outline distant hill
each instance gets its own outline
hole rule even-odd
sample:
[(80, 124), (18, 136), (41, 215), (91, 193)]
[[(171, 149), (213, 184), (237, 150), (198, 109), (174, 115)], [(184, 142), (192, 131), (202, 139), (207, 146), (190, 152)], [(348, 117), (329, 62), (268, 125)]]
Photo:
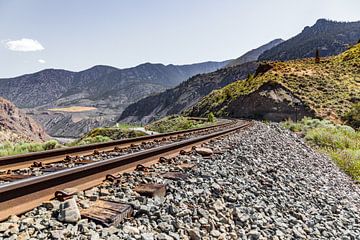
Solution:
[(314, 57), (316, 49), (320, 49), (320, 56), (329, 56), (338, 54), (346, 50), (351, 45), (357, 43), (360, 38), (360, 21), (354, 22), (339, 22), (323, 19), (319, 19), (313, 26), (309, 27), (310, 26), (305, 27), (301, 33), (269, 50), (260, 55), (259, 60), (287, 60)]
[(175, 86), (190, 77), (200, 73), (212, 72), (226, 65), (227, 61), (223, 62), (209, 62), (187, 65), (169, 65), (145, 63), (135, 67), (126, 69), (119, 69), (108, 66), (96, 66), (80, 72), (73, 72), (64, 70), (50, 69), (44, 70), (36, 73), (8, 79), (0, 79), (0, 95), (10, 100), (19, 107), (24, 108), (30, 108), (45, 105), (65, 106), (81, 102), (90, 102), (95, 106), (101, 100), (105, 101), (100, 104), (106, 104), (107, 101), (112, 101), (108, 104), (110, 108), (115, 101), (120, 105), (130, 103), (155, 92), (159, 92), (167, 88)]
[(244, 81), (238, 81), (228, 85), (221, 89), (214, 91), (205, 97), (191, 108), (186, 111), (187, 115), (194, 116), (205, 116), (211, 112), (218, 116), (223, 116), (239, 118), (244, 118), (265, 119), (275, 121), (279, 121), (290, 118), (295, 120), (307, 116), (320, 117), (338, 122), (342, 121), (344, 116), (354, 104), (360, 102), (360, 43), (339, 55), (332, 57), (322, 58), (320, 63), (315, 63), (314, 58), (281, 62), (262, 63), (258, 68), (254, 77), (250, 77)]
[[(211, 72), (221, 68), (226, 65), (228, 61), (222, 62), (208, 62), (185, 65), (169, 65), (145, 63), (132, 68), (120, 69), (108, 66), (96, 66), (80, 72), (73, 72), (64, 70), (50, 69), (9, 79), (0, 79), (0, 96), (10, 100), (20, 107), (37, 120), (45, 127), (47, 132), (53, 136), (62, 137), (77, 137), (86, 132), (91, 128), (112, 124), (126, 106), (151, 94), (158, 93), (175, 86), (192, 76), (201, 73)], [(54, 108), (65, 108), (73, 106), (93, 107), (97, 110), (76, 113), (61, 111), (56, 112), (48, 110)]]
[(41, 126), (23, 112), (16, 107), (16, 106), (6, 99), (0, 98), (0, 143), (3, 143), (5, 141), (15, 142), (28, 141), (43, 141), (48, 139), (49, 137), (45, 132)]
[(240, 57), (234, 60), (230, 61), (230, 63), (226, 66), (233, 66), (240, 65), (247, 62), (257, 61), (260, 55), (266, 51), (278, 45), (285, 41), (282, 39), (276, 39), (255, 49), (249, 51)]

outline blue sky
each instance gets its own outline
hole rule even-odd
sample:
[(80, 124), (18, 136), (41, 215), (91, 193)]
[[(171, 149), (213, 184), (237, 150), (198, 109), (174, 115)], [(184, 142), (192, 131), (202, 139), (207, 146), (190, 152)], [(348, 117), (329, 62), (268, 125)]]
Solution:
[(0, 77), (11, 77), (40, 70), (46, 68), (60, 68), (77, 71), (85, 69), (97, 64), (110, 65), (121, 68), (130, 67), (146, 62), (183, 64), (214, 60), (219, 61), (238, 57), (245, 52), (277, 38), (287, 39), (299, 33), (305, 26), (312, 25), (321, 17), (341, 21), (360, 21), (360, 0), (352, 0), (223, 0), (92, 0), (0, 0)]

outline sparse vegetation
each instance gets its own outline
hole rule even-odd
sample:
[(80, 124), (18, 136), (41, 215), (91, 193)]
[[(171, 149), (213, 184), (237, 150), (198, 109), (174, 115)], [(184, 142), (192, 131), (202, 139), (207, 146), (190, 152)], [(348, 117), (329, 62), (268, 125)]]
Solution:
[[(197, 120), (182, 116), (172, 115), (174, 116), (169, 116), (159, 120), (151, 123), (144, 127), (148, 130), (162, 133), (169, 132), (184, 130), (196, 128), (203, 127), (214, 122), (209, 122), (202, 120)], [(215, 121), (215, 117), (213, 120)]]
[(81, 139), (69, 144), (69, 146), (77, 146), (90, 144), (103, 142), (107, 142), (113, 140), (110, 137), (99, 135), (96, 136), (90, 137), (87, 136), (82, 138)]
[(102, 142), (106, 142), (108, 141), (121, 139), (138, 137), (146, 135), (146, 134), (140, 131), (132, 130), (128, 129), (134, 125), (123, 124), (120, 124), (116, 126), (118, 127), (100, 128), (96, 128), (92, 130), (81, 138), (75, 141), (68, 144), (70, 146), (74, 146), (83, 145)]
[(49, 150), (57, 148), (62, 146), (55, 140), (51, 140), (44, 143), (16, 143), (16, 144), (9, 142), (5, 142), (1, 144), (0, 145), (0, 157), (19, 154), (23, 154), (27, 153), (34, 152)]
[(323, 152), (327, 153), (341, 169), (355, 179), (360, 181), (360, 132), (348, 126), (344, 125), (334, 124), (327, 120), (305, 118), (301, 121), (296, 123), (289, 121), (283, 123), (283, 126), (295, 132), (301, 133), (305, 137), (306, 141)]

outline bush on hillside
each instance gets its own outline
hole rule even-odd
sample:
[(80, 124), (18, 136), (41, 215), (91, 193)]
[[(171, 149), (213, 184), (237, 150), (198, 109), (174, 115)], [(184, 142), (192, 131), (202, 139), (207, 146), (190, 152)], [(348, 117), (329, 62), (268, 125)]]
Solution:
[(97, 136), (91, 137), (82, 138), (80, 141), (76, 142), (75, 146), (76, 145), (84, 145), (96, 143), (105, 142), (111, 141), (112, 139), (106, 136), (98, 135)]
[(196, 120), (186, 117), (173, 115), (175, 116), (169, 116), (159, 120), (151, 123), (145, 127), (148, 130), (163, 133), (167, 132), (171, 132), (190, 129), (195, 128), (204, 127), (207, 123), (205, 119), (205, 121), (201, 120)]
[(215, 118), (214, 114), (212, 113), (214, 112), (210, 112), (208, 115), (207, 119), (209, 120), (207, 121), (212, 123), (216, 121)]
[(360, 129), (360, 102), (355, 104), (354, 104), (350, 111), (346, 114), (344, 118), (345, 118), (346, 122), (353, 127), (357, 129)]

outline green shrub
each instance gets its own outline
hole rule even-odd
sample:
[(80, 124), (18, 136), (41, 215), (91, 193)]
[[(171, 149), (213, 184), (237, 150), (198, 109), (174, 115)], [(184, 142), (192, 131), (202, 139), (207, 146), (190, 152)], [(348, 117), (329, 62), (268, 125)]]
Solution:
[(189, 129), (202, 127), (209, 123), (205, 122), (207, 121), (198, 120), (194, 120), (190, 118), (182, 116), (178, 116), (174, 115), (176, 116), (169, 116), (149, 124), (145, 127), (148, 130), (162, 133), (169, 132), (184, 130)]
[(348, 124), (357, 129), (360, 129), (360, 102), (358, 103), (353, 105), (353, 106), (350, 111), (346, 114), (345, 113), (345, 117), (344, 117)]
[(360, 180), (360, 150), (344, 149), (346, 150), (337, 151), (333, 151), (329, 154), (332, 158), (343, 171), (357, 180)]
[(210, 122), (212, 123), (216, 121), (215, 118), (214, 114), (212, 113), (214, 112), (210, 112), (207, 117), (209, 123)]
[(96, 143), (103, 142), (107, 142), (112, 140), (112, 139), (106, 136), (98, 135), (99, 136), (92, 137), (88, 137), (81, 139), (78, 143), (77, 141), (76, 145), (83, 145)]
[(50, 141), (43, 143), (33, 143), (35, 142), (27, 143), (18, 143), (14, 144), (9, 142), (5, 142), (1, 144), (0, 145), (0, 156), (5, 156), (21, 154), (32, 152), (36, 152), (41, 151), (53, 149), (60, 146), (56, 140), (50, 140)]
[(353, 131), (353, 129), (350, 130), (346, 128), (338, 127), (320, 127), (309, 130), (306, 134), (305, 139), (310, 142), (320, 147), (333, 150), (356, 149), (360, 149), (360, 133)]
[(49, 140), (51, 141), (47, 141), (44, 145), (44, 150), (50, 150), (54, 149), (58, 146), (58, 142), (55, 140)]

